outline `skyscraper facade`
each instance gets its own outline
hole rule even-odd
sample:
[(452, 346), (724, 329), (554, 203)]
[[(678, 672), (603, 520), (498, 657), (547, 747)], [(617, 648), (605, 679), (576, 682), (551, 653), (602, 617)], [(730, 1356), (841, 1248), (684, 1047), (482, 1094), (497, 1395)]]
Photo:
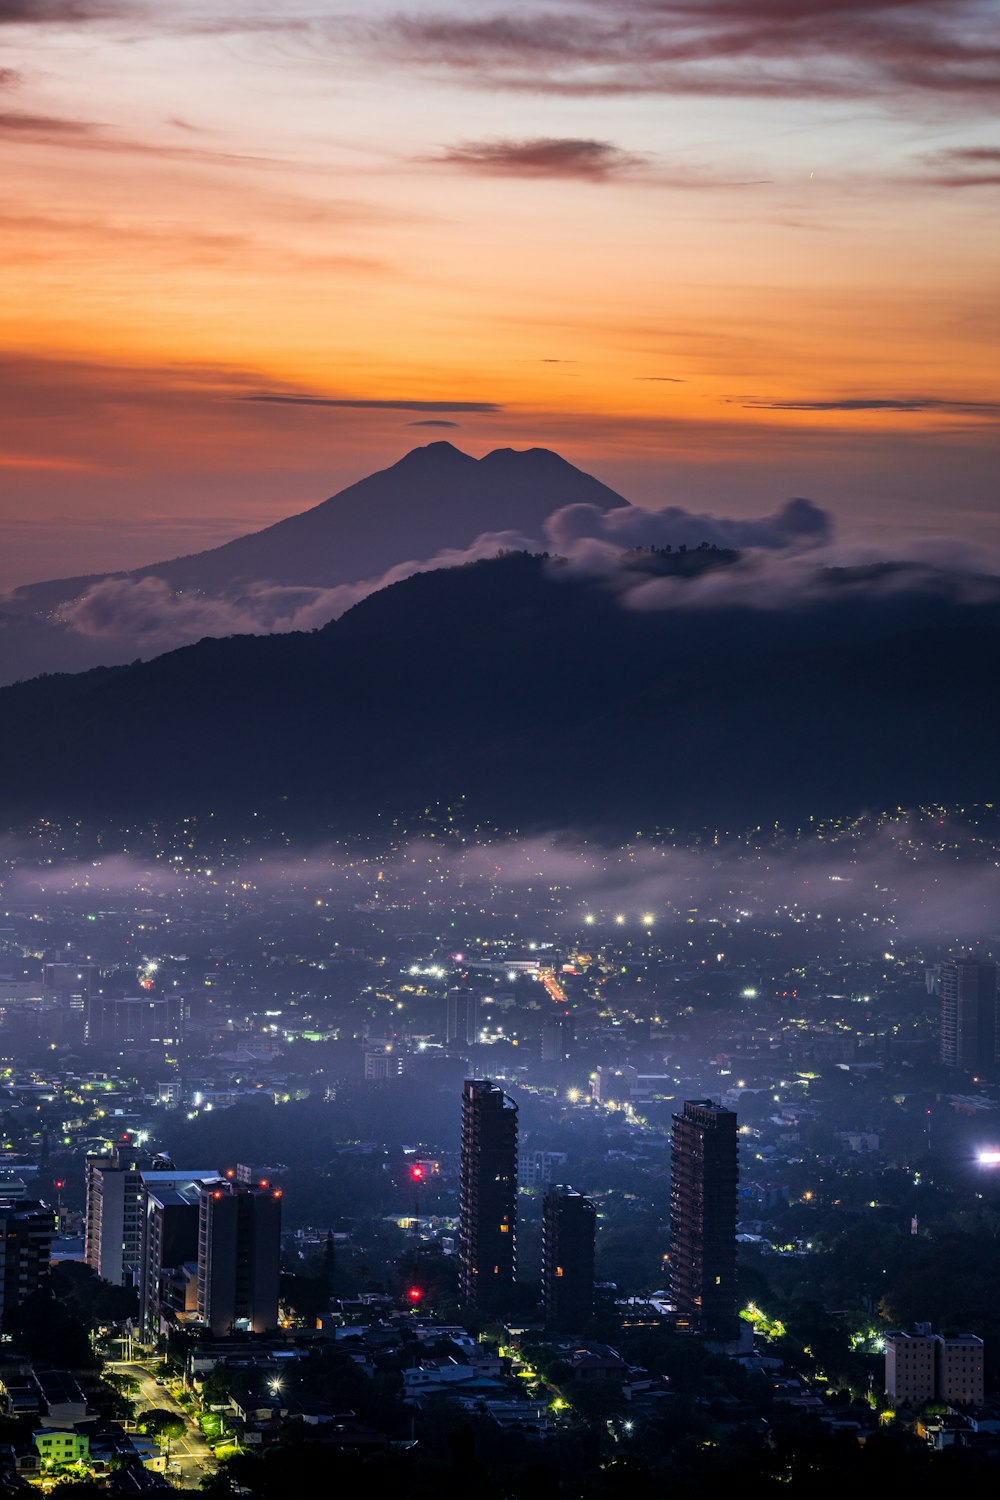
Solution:
[(140, 1285), (140, 1319), (143, 1340), (154, 1340), (179, 1314), (194, 1315), (196, 1302), (193, 1291), (196, 1282), (199, 1235), (200, 1188), (203, 1182), (215, 1181), (219, 1173), (213, 1169), (171, 1170), (142, 1171), (142, 1218), (143, 1222)]
[(997, 1059), (998, 1043), (998, 970), (995, 962), (971, 959), (958, 959), (941, 962), (937, 974), (937, 987), (940, 998), (941, 1035), (940, 1056), (944, 1065), (975, 1073), (992, 1068)]
[(709, 1100), (685, 1101), (683, 1113), (673, 1115), (670, 1278), (672, 1298), (679, 1322), (716, 1337), (729, 1338), (736, 1332), (736, 1228), (738, 1173), (737, 1114)]
[(268, 1186), (249, 1186), (224, 1178), (200, 1184), (198, 1247), (198, 1319), (215, 1336), (227, 1336), (235, 1331), (264, 1332), (277, 1328), (280, 1260), (281, 1189)]
[(464, 1083), (461, 1148), (459, 1256), (459, 1289), (462, 1303), (488, 1311), (497, 1309), (513, 1284), (516, 1270), (517, 1106), (493, 1080), (467, 1079)]
[(546, 1328), (562, 1332), (582, 1332), (593, 1312), (596, 1217), (596, 1207), (590, 1199), (568, 1186), (556, 1184), (546, 1193), (543, 1206), (542, 1271), (544, 1313)]
[(51, 1242), (55, 1231), (55, 1213), (45, 1203), (19, 1198), (0, 1199), (0, 1327), (27, 1297), (47, 1284), (49, 1275)]
[(159, 1164), (163, 1167), (170, 1165), (164, 1158), (156, 1158), (126, 1141), (114, 1147), (108, 1155), (86, 1157), (86, 1178), (85, 1256), (87, 1263), (98, 1276), (115, 1285), (138, 1286), (143, 1248), (143, 1185), (141, 1173)]
[(478, 992), (468, 988), (455, 988), (449, 992), (447, 997), (446, 1030), (446, 1040), (449, 1045), (470, 1046), (475, 1045), (478, 1040), (480, 1019), (480, 1006)]

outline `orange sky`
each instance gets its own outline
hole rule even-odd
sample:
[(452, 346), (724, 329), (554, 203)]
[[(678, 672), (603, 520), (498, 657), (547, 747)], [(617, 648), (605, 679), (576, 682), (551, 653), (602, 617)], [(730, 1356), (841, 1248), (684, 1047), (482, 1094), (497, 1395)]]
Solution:
[(997, 542), (996, 190), (1000, 179), (1000, 59), (981, 0), (702, 0), (701, 4), (527, 0), (519, 5), (402, 4), (268, 6), (249, 0), (158, 5), (126, 0), (0, 0), (0, 133), (5, 141), (0, 231), (4, 276), (0, 488), (6, 545), (0, 584), (139, 563), (203, 547), (303, 508), (420, 443), (444, 435), (476, 455), (505, 444), (551, 446), (635, 500), (750, 514), (799, 493), (831, 506), (844, 529), (946, 531)]

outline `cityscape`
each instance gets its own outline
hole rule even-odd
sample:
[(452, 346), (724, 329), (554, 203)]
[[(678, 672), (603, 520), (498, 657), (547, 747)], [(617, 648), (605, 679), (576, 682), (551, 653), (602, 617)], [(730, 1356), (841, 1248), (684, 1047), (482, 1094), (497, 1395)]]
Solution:
[(703, 1500), (708, 1496), (984, 1495), (1000, 1475), (1000, 558), (996, 213), (1000, 49), (988, 0), (0, 0), (0, 255), (0, 980), (0, 1497), (94, 1500), (185, 1492), (215, 1500), (300, 1500), (361, 1493), (438, 1500)]
[[(883, 1460), (916, 1477), (956, 1463), (987, 1472), (1000, 1444), (995, 1385), (1000, 1138), (997, 965), (989, 944), (968, 934), (994, 910), (1000, 831), (985, 807), (926, 809), (727, 838), (648, 835), (620, 847), (476, 837), (454, 808), (430, 809), (389, 848), (246, 856), (185, 824), (153, 859), (122, 851), (81, 861), (22, 847), (7, 854), (0, 930), (3, 1093), (5, 1471), (16, 1485), (71, 1481), (119, 1494), (180, 1485), (225, 1494), (272, 1483), (317, 1484), (332, 1464), (425, 1485), (486, 1460), (501, 1490), (520, 1494), (540, 1471), (562, 1491), (754, 1474), (761, 1485), (804, 1483), (818, 1461), (840, 1474)], [(961, 901), (927, 898), (960, 860), (971, 873)]]

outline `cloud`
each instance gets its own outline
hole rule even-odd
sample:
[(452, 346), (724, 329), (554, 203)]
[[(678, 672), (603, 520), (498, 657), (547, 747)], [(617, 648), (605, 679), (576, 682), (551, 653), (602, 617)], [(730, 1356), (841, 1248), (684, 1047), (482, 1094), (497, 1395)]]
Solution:
[(89, 134), (95, 127), (89, 122), (81, 121), (52, 116), (16, 111), (0, 112), (0, 132), (18, 135), (33, 136), (70, 135)]
[(938, 153), (938, 157), (965, 163), (987, 163), (1000, 164), (1000, 146), (984, 146), (952, 148)]
[(636, 381), (654, 383), (688, 383), (685, 379), (677, 377), (655, 376), (645, 376), (641, 377), (635, 377)]
[(748, 551), (730, 566), (708, 569), (689, 577), (679, 576), (624, 580), (619, 590), (625, 606), (639, 611), (745, 609), (791, 613), (844, 603), (909, 598), (935, 598), (957, 605), (1000, 604), (1000, 579), (985, 576), (977, 563), (975, 571), (953, 570), (937, 561), (928, 564), (874, 561), (862, 564), (838, 559), (835, 549), (810, 555), (799, 551)]
[(945, 411), (950, 410), (970, 415), (995, 415), (1000, 413), (1000, 403), (927, 397), (905, 398), (852, 398), (825, 400), (754, 400), (729, 403), (742, 405), (744, 409), (825, 412), (832, 411), (849, 412), (879, 410), (900, 412)]
[(841, 959), (852, 952), (870, 959), (874, 943), (929, 944), (932, 951), (914, 956), (913, 972), (963, 940), (974, 942), (993, 930), (1000, 891), (1000, 868), (983, 857), (982, 831), (937, 815), (917, 814), (859, 818), (848, 827), (780, 843), (731, 839), (701, 848), (677, 847), (665, 839), (648, 838), (622, 844), (584, 840), (568, 829), (529, 839), (481, 838), (457, 846), (442, 839), (409, 841), (391, 851), (345, 853), (341, 847), (310, 846), (214, 861), (211, 876), (164, 861), (103, 852), (84, 861), (39, 859), (37, 847), (7, 838), (0, 846), (7, 899), (36, 906), (47, 899), (91, 908), (100, 892), (148, 907), (150, 897), (179, 898), (200, 910), (224, 909), (237, 891), (243, 904), (289, 895), (322, 897), (329, 910), (353, 910), (377, 894), (381, 924), (391, 924), (396, 910), (411, 929), (414, 911), (436, 916), (445, 904), (469, 912), (484, 907), (499, 915), (534, 910), (524, 905), (545, 890), (546, 923), (576, 942), (588, 918), (588, 941), (622, 940), (644, 932), (643, 915), (651, 915), (658, 942), (684, 942), (692, 933), (691, 908), (697, 908), (694, 928), (719, 933), (718, 920), (728, 923), (731, 942), (741, 944), (757, 930), (782, 931), (801, 949), (803, 916), (809, 916), (811, 952)]
[(428, 400), (404, 398), (332, 398), (304, 395), (269, 392), (259, 392), (235, 398), (244, 402), (315, 407), (391, 410), (493, 413), (502, 411), (503, 407), (498, 403), (454, 400)]
[(961, 188), (1000, 185), (1000, 147), (991, 145), (953, 148), (934, 153), (924, 159), (938, 170), (925, 180), (936, 186), (951, 188)]
[[(626, 608), (640, 611), (745, 609), (794, 612), (849, 601), (914, 597), (943, 599), (953, 604), (1000, 603), (1000, 554), (947, 537), (895, 537), (888, 559), (886, 547), (861, 538), (836, 539), (831, 512), (803, 497), (789, 500), (768, 516), (724, 517), (672, 507), (654, 512), (635, 505), (603, 511), (592, 505), (568, 505), (549, 516), (545, 529), (556, 578), (561, 566), (603, 582)], [(688, 552), (687, 565), (664, 566), (662, 552)], [(722, 560), (700, 555), (705, 544), (728, 553)]]
[(391, 61), (485, 87), (574, 97), (656, 94), (693, 94), (771, 98), (899, 98), (907, 94), (966, 96), (988, 102), (1000, 86), (1000, 56), (987, 11), (975, 0), (787, 0), (623, 0), (611, 18), (603, 0), (568, 7), (553, 3), (533, 10), (475, 15), (411, 11), (382, 19), (368, 29), (369, 44)]
[(702, 542), (725, 548), (784, 549), (828, 541), (834, 532), (830, 514), (806, 498), (791, 499), (771, 515), (758, 518), (727, 518), (670, 507), (657, 511), (631, 506), (604, 511), (586, 503), (560, 508), (546, 521), (546, 534), (551, 546), (561, 553), (570, 551), (582, 541), (596, 541), (620, 550), (642, 547), (698, 547)]
[[(485, 533), (464, 549), (445, 549), (429, 558), (402, 561), (380, 576), (330, 588), (286, 586), (258, 580), (225, 597), (173, 591), (167, 580), (152, 575), (104, 578), (58, 610), (59, 622), (80, 635), (154, 654), (210, 636), (279, 633), (320, 628), (373, 593), (420, 572), (458, 566), (510, 550), (551, 551), (554, 578), (565, 568), (594, 577), (617, 594), (623, 607), (638, 610), (747, 608), (790, 611), (854, 597), (933, 595), (962, 603), (1000, 600), (1000, 580), (983, 574), (988, 562), (982, 550), (939, 538), (898, 542), (894, 552), (903, 560), (891, 563), (869, 542), (835, 542), (831, 514), (810, 500), (797, 497), (764, 517), (720, 517), (673, 507), (657, 512), (630, 505), (605, 512), (589, 504), (564, 507), (549, 517), (541, 539), (512, 532)], [(724, 562), (664, 575), (652, 549), (698, 552), (705, 543), (737, 555)]]
[(474, 172), (530, 178), (566, 178), (596, 182), (606, 182), (617, 176), (630, 173), (644, 164), (644, 158), (626, 152), (609, 142), (591, 139), (541, 137), (520, 140), (500, 139), (463, 143), (446, 148), (438, 154), (421, 158), (425, 162), (457, 167)]
[[(166, 221), (153, 224), (122, 220), (112, 215), (102, 218), (38, 212), (29, 213), (0, 207), (0, 255), (10, 266), (22, 262), (32, 263), (39, 254), (71, 257), (76, 263), (82, 242), (89, 242), (90, 251), (107, 259), (127, 251), (141, 253), (147, 267), (155, 259), (167, 264), (231, 265), (237, 256), (241, 267), (269, 271), (279, 257), (284, 265), (367, 276), (389, 274), (390, 267), (378, 260), (326, 250), (313, 251), (273, 239), (262, 238), (241, 227), (215, 231), (188, 224), (181, 226)], [(0, 115), (0, 137), (3, 130), (3, 119)], [(345, 218), (349, 217), (349, 206), (345, 206)]]
[(120, 0), (61, 0), (0, 0), (0, 25), (45, 24), (61, 25), (121, 18), (128, 15), (128, 6)]
[(429, 559), (410, 559), (395, 565), (381, 576), (331, 588), (279, 585), (263, 580), (251, 583), (232, 596), (208, 596), (185, 591), (175, 593), (165, 579), (153, 575), (104, 578), (59, 609), (58, 618), (63, 625), (88, 638), (133, 642), (145, 653), (163, 652), (210, 636), (282, 633), (320, 628), (372, 593), (420, 572), (467, 564), (506, 550), (540, 550), (538, 543), (515, 532), (486, 533), (464, 549), (445, 549)]
[[(83, 151), (138, 156), (173, 161), (189, 161), (227, 167), (242, 166), (287, 172), (290, 162), (268, 155), (150, 142), (104, 133), (107, 127), (95, 122), (9, 110), (0, 116), (0, 129), (17, 135), (23, 141), (39, 145), (57, 145), (63, 148)], [(326, 175), (328, 169), (320, 165), (296, 163), (296, 169)]]
[(440, 419), (427, 419), (410, 422), (404, 425), (413, 428), (441, 428), (450, 429), (458, 428), (461, 424), (453, 421)]

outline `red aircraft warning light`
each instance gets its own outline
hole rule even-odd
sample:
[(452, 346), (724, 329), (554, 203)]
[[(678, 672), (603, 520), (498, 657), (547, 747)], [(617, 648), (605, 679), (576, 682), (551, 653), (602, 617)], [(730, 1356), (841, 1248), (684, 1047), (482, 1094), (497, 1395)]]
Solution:
[(409, 1174), (412, 1181), (419, 1182), (423, 1180), (425, 1175), (425, 1171), (422, 1165), (418, 1164), (412, 1164), (409, 1170)]
[(423, 1299), (423, 1292), (421, 1288), (415, 1286), (408, 1288), (407, 1295), (408, 1301), (413, 1305), (417, 1304)]

